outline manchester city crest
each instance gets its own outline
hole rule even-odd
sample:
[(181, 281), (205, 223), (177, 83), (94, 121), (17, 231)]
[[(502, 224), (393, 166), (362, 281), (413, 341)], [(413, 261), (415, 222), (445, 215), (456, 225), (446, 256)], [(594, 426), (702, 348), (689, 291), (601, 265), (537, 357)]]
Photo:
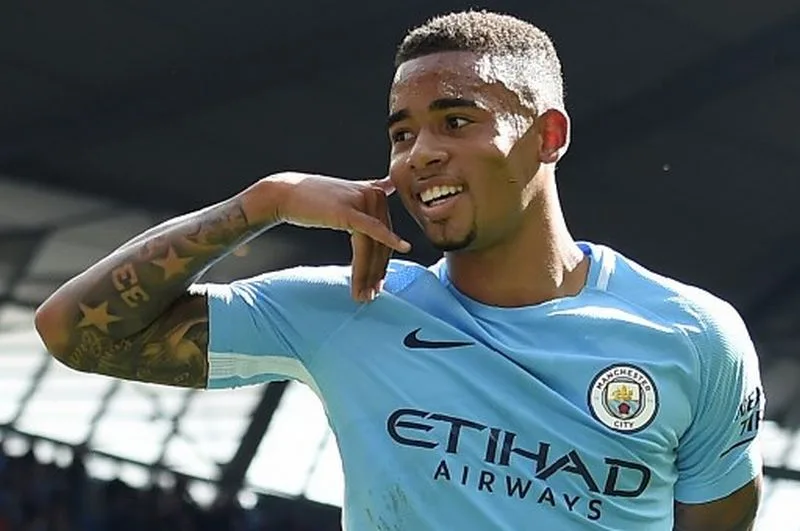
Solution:
[(588, 395), (589, 408), (595, 418), (607, 427), (620, 432), (632, 433), (645, 428), (654, 418), (658, 409), (658, 394), (655, 384), (648, 374), (636, 366), (619, 364), (608, 367), (599, 372), (591, 382)]

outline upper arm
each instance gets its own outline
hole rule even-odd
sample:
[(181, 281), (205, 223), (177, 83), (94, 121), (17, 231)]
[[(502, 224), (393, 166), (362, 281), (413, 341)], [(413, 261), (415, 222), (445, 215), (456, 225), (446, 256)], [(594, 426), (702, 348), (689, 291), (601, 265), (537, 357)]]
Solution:
[(305, 379), (307, 360), (338, 327), (357, 311), (358, 306), (349, 296), (349, 281), (342, 268), (298, 268), (274, 272), (228, 284), (211, 284), (194, 287), (169, 307), (153, 322), (141, 330), (120, 339), (107, 333), (115, 318), (99, 306), (69, 329), (68, 336), (52, 342), (60, 346), (50, 349), (60, 361), (77, 370), (137, 381), (195, 388), (225, 388), (287, 378)]
[(208, 308), (205, 295), (198, 293), (186, 293), (168, 308), (160, 317), (140, 331), (121, 339), (114, 338), (105, 332), (102, 319), (94, 319), (85, 326), (80, 323), (71, 330), (65, 345), (55, 357), (73, 369), (130, 380), (175, 386), (199, 388), (205, 387), (207, 380)]
[(761, 496), (762, 482), (761, 473), (757, 478), (723, 499), (703, 504), (691, 504), (675, 503), (675, 531), (752, 531), (753, 525)]
[(308, 363), (330, 336), (356, 313), (360, 307), (350, 296), (348, 268), (332, 267), (301, 267), (263, 274), (256, 277), (227, 284), (205, 286), (209, 307), (209, 387), (220, 388), (254, 384), (276, 379), (294, 378), (309, 383)]
[[(677, 455), (678, 479), (675, 486), (675, 500), (681, 507), (681, 513), (699, 515), (705, 518), (722, 518), (719, 507), (731, 507), (730, 499), (752, 498), (759, 490), (753, 483), (761, 477), (762, 458), (758, 439), (766, 401), (761, 383), (758, 358), (746, 327), (738, 314), (730, 305), (719, 302), (701, 318), (703, 329), (695, 341), (699, 357), (698, 388), (692, 422), (680, 440)], [(719, 522), (719, 529), (729, 529), (721, 523), (730, 521), (726, 519)], [(749, 515), (752, 504), (743, 507)], [(741, 526), (730, 529), (748, 529)]]

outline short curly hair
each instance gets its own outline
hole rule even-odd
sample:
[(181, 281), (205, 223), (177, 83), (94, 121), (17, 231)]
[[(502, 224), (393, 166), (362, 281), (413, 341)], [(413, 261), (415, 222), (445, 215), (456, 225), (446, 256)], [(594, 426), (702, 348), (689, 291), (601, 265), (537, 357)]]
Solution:
[(515, 79), (510, 80), (520, 95), (530, 102), (539, 113), (551, 108), (564, 109), (564, 87), (561, 64), (552, 40), (544, 31), (534, 25), (513, 16), (485, 11), (464, 11), (435, 17), (420, 26), (409, 31), (398, 47), (395, 56), (395, 68), (410, 60), (436, 53), (451, 51), (465, 51), (488, 56), (501, 64), (503, 69), (512, 73)]

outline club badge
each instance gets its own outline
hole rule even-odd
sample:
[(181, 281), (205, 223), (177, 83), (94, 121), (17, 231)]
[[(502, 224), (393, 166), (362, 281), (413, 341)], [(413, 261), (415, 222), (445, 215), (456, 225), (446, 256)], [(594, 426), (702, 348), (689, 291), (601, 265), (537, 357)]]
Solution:
[(605, 368), (594, 377), (589, 388), (588, 397), (589, 409), (597, 420), (610, 429), (625, 433), (634, 433), (647, 427), (656, 416), (658, 409), (658, 394), (655, 384), (648, 374), (636, 366), (624, 364), (617, 364)]

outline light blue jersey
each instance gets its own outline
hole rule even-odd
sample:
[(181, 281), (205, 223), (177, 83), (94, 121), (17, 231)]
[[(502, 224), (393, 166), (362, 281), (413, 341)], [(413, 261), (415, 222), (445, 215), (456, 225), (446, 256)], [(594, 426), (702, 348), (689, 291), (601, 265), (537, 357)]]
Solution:
[(340, 449), (345, 479), (343, 526), (347, 531), (388, 530), (649, 530), (672, 531), (674, 501), (700, 504), (725, 497), (752, 480), (762, 465), (755, 441), (764, 404), (756, 354), (743, 321), (731, 306), (704, 291), (658, 276), (608, 248), (581, 243), (591, 262), (587, 285), (579, 295), (521, 308), (492, 308), (463, 296), (450, 282), (444, 261), (430, 268), (403, 261), (391, 261), (384, 292), (372, 303), (362, 304), (351, 300), (348, 267), (296, 268), (210, 288), (210, 388), (227, 388), (289, 378), (308, 384), (322, 400)]

